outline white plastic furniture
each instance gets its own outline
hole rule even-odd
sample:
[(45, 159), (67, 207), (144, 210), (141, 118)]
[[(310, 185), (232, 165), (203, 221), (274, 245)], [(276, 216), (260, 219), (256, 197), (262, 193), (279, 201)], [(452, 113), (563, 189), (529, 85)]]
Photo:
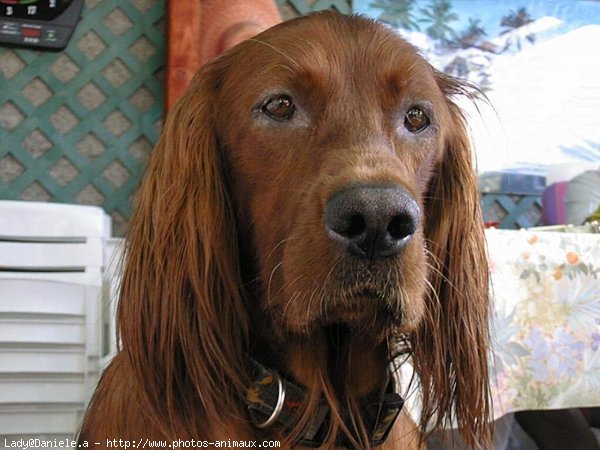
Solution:
[(98, 207), (30, 202), (0, 201), (0, 436), (10, 442), (23, 438), (72, 439), (98, 377), (102, 348), (102, 294), (105, 243), (110, 235), (110, 218)]

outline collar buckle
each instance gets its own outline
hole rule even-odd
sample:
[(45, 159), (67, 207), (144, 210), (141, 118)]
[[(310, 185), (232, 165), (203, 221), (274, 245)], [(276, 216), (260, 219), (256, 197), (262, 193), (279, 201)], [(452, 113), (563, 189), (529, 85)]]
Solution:
[(276, 378), (278, 390), (277, 402), (270, 416), (263, 422), (257, 422), (253, 425), (260, 429), (264, 429), (270, 427), (278, 418), (283, 408), (285, 401), (286, 392), (280, 375), (275, 372), (274, 377)]
[[(257, 428), (265, 429), (277, 424), (288, 430), (292, 430), (300, 420), (302, 408), (308, 401), (306, 392), (302, 388), (291, 382), (282, 378), (278, 373), (266, 368), (254, 360), (251, 360), (250, 367), (251, 378), (253, 382), (246, 392), (245, 401), (251, 418)], [(391, 373), (384, 389), (369, 396), (362, 409), (363, 421), (370, 433), (371, 446), (381, 445), (387, 438), (403, 406), (404, 402), (400, 395), (395, 392), (393, 377)], [(330, 416), (330, 411), (326, 402), (322, 398), (316, 412), (303, 429), (298, 444), (309, 447), (320, 447), (327, 438)], [(343, 438), (339, 440), (338, 445), (348, 444)]]

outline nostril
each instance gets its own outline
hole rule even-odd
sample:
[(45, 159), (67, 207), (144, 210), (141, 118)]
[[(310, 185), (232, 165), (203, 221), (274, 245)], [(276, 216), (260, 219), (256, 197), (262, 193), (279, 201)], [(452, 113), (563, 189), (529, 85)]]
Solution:
[(361, 215), (355, 214), (357, 215), (353, 215), (349, 218), (347, 226), (345, 230), (343, 230), (341, 234), (346, 237), (352, 239), (357, 237), (364, 233), (366, 229), (366, 223), (364, 217)]
[(359, 238), (367, 230), (367, 224), (364, 217), (359, 214), (343, 214), (338, 217), (333, 216), (329, 219), (327, 224), (329, 229), (334, 233), (345, 239), (350, 239), (350, 240)]
[(402, 240), (412, 235), (415, 231), (415, 224), (412, 218), (405, 215), (394, 215), (391, 219), (388, 225), (387, 230), (390, 236), (393, 240), (398, 241)]

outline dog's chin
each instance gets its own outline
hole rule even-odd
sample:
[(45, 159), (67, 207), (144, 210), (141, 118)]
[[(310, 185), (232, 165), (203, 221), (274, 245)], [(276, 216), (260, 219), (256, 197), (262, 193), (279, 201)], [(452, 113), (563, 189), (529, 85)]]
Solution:
[(354, 335), (368, 337), (377, 341), (383, 341), (395, 332), (402, 328), (402, 319), (401, 308), (379, 291), (371, 289), (361, 289), (341, 298), (336, 302), (330, 305), (316, 321), (319, 328), (334, 328), (341, 327), (346, 328)]

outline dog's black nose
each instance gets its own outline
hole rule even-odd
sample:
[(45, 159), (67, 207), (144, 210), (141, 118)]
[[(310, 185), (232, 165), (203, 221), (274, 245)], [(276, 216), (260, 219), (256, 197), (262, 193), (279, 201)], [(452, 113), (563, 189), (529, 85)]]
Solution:
[(344, 244), (349, 252), (357, 257), (373, 259), (395, 255), (406, 245), (416, 230), (419, 220), (419, 206), (411, 195), (405, 190), (399, 187), (360, 186), (351, 188), (337, 193), (331, 197), (327, 203), (325, 213), (325, 221), (328, 234), (333, 239)]

